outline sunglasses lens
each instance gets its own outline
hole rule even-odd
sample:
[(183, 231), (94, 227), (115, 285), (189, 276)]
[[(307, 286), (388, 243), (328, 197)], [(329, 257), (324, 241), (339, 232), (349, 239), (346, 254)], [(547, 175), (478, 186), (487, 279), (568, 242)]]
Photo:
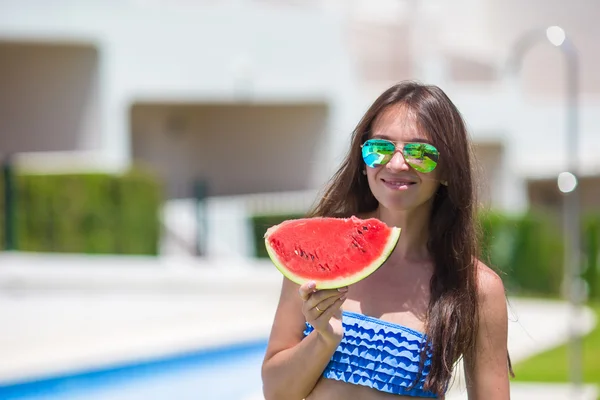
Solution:
[(439, 152), (433, 145), (426, 143), (409, 143), (404, 146), (404, 157), (407, 163), (418, 172), (427, 173), (433, 171), (437, 165), (439, 157)]
[(395, 146), (393, 143), (386, 140), (376, 139), (370, 139), (363, 144), (362, 151), (362, 156), (365, 163), (369, 168), (374, 168), (380, 165), (383, 165), (390, 161), (395, 151)]

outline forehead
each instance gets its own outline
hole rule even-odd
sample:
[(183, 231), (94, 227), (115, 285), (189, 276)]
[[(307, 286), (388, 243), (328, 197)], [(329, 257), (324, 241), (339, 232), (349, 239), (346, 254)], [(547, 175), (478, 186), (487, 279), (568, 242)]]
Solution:
[(428, 136), (419, 127), (417, 121), (416, 113), (405, 105), (400, 104), (387, 107), (377, 116), (373, 122), (370, 137), (380, 137), (389, 139), (395, 141), (407, 142), (417, 140), (429, 140)]

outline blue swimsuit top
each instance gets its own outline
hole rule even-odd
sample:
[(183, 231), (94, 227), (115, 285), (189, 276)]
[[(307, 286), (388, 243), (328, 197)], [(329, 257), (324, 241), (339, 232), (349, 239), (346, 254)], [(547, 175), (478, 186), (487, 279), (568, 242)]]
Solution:
[[(421, 373), (419, 376), (420, 351), (426, 341), (425, 334), (406, 327), (361, 314), (343, 311), (342, 318), (344, 329), (344, 336), (323, 373), (324, 378), (370, 387), (380, 391), (398, 395), (432, 398), (437, 398), (436, 394), (424, 390), (423, 385), (429, 371), (431, 363), (431, 354), (429, 350)], [(305, 336), (312, 332), (314, 328), (306, 322)]]

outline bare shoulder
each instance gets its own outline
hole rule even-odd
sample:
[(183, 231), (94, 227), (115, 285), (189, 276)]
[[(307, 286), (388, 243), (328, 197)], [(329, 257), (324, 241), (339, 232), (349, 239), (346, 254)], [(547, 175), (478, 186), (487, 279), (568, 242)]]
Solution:
[(481, 305), (485, 306), (486, 304), (500, 302), (505, 305), (506, 299), (505, 289), (503, 283), (503, 282), (499, 275), (489, 267), (479, 260), (477, 266), (477, 281), (478, 297)]
[(503, 283), (500, 276), (482, 262), (477, 263), (477, 275), (479, 319), (475, 351), (465, 357), (465, 373), (468, 384), (468, 398), (503, 399), (509, 399), (508, 368), (508, 322), (506, 297)]
[(480, 346), (480, 350), (484, 353), (495, 353), (489, 348), (495, 348), (499, 353), (506, 352), (508, 328), (508, 315), (507, 302), (505, 290), (502, 280), (499, 275), (483, 263), (479, 262), (477, 267), (479, 322), (478, 338)]

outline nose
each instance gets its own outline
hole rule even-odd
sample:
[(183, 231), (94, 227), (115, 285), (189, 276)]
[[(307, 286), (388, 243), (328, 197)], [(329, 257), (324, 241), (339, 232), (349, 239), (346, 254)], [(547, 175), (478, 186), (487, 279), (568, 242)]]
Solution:
[(385, 166), (395, 171), (408, 171), (410, 168), (402, 154), (401, 151), (395, 151), (391, 159)]

